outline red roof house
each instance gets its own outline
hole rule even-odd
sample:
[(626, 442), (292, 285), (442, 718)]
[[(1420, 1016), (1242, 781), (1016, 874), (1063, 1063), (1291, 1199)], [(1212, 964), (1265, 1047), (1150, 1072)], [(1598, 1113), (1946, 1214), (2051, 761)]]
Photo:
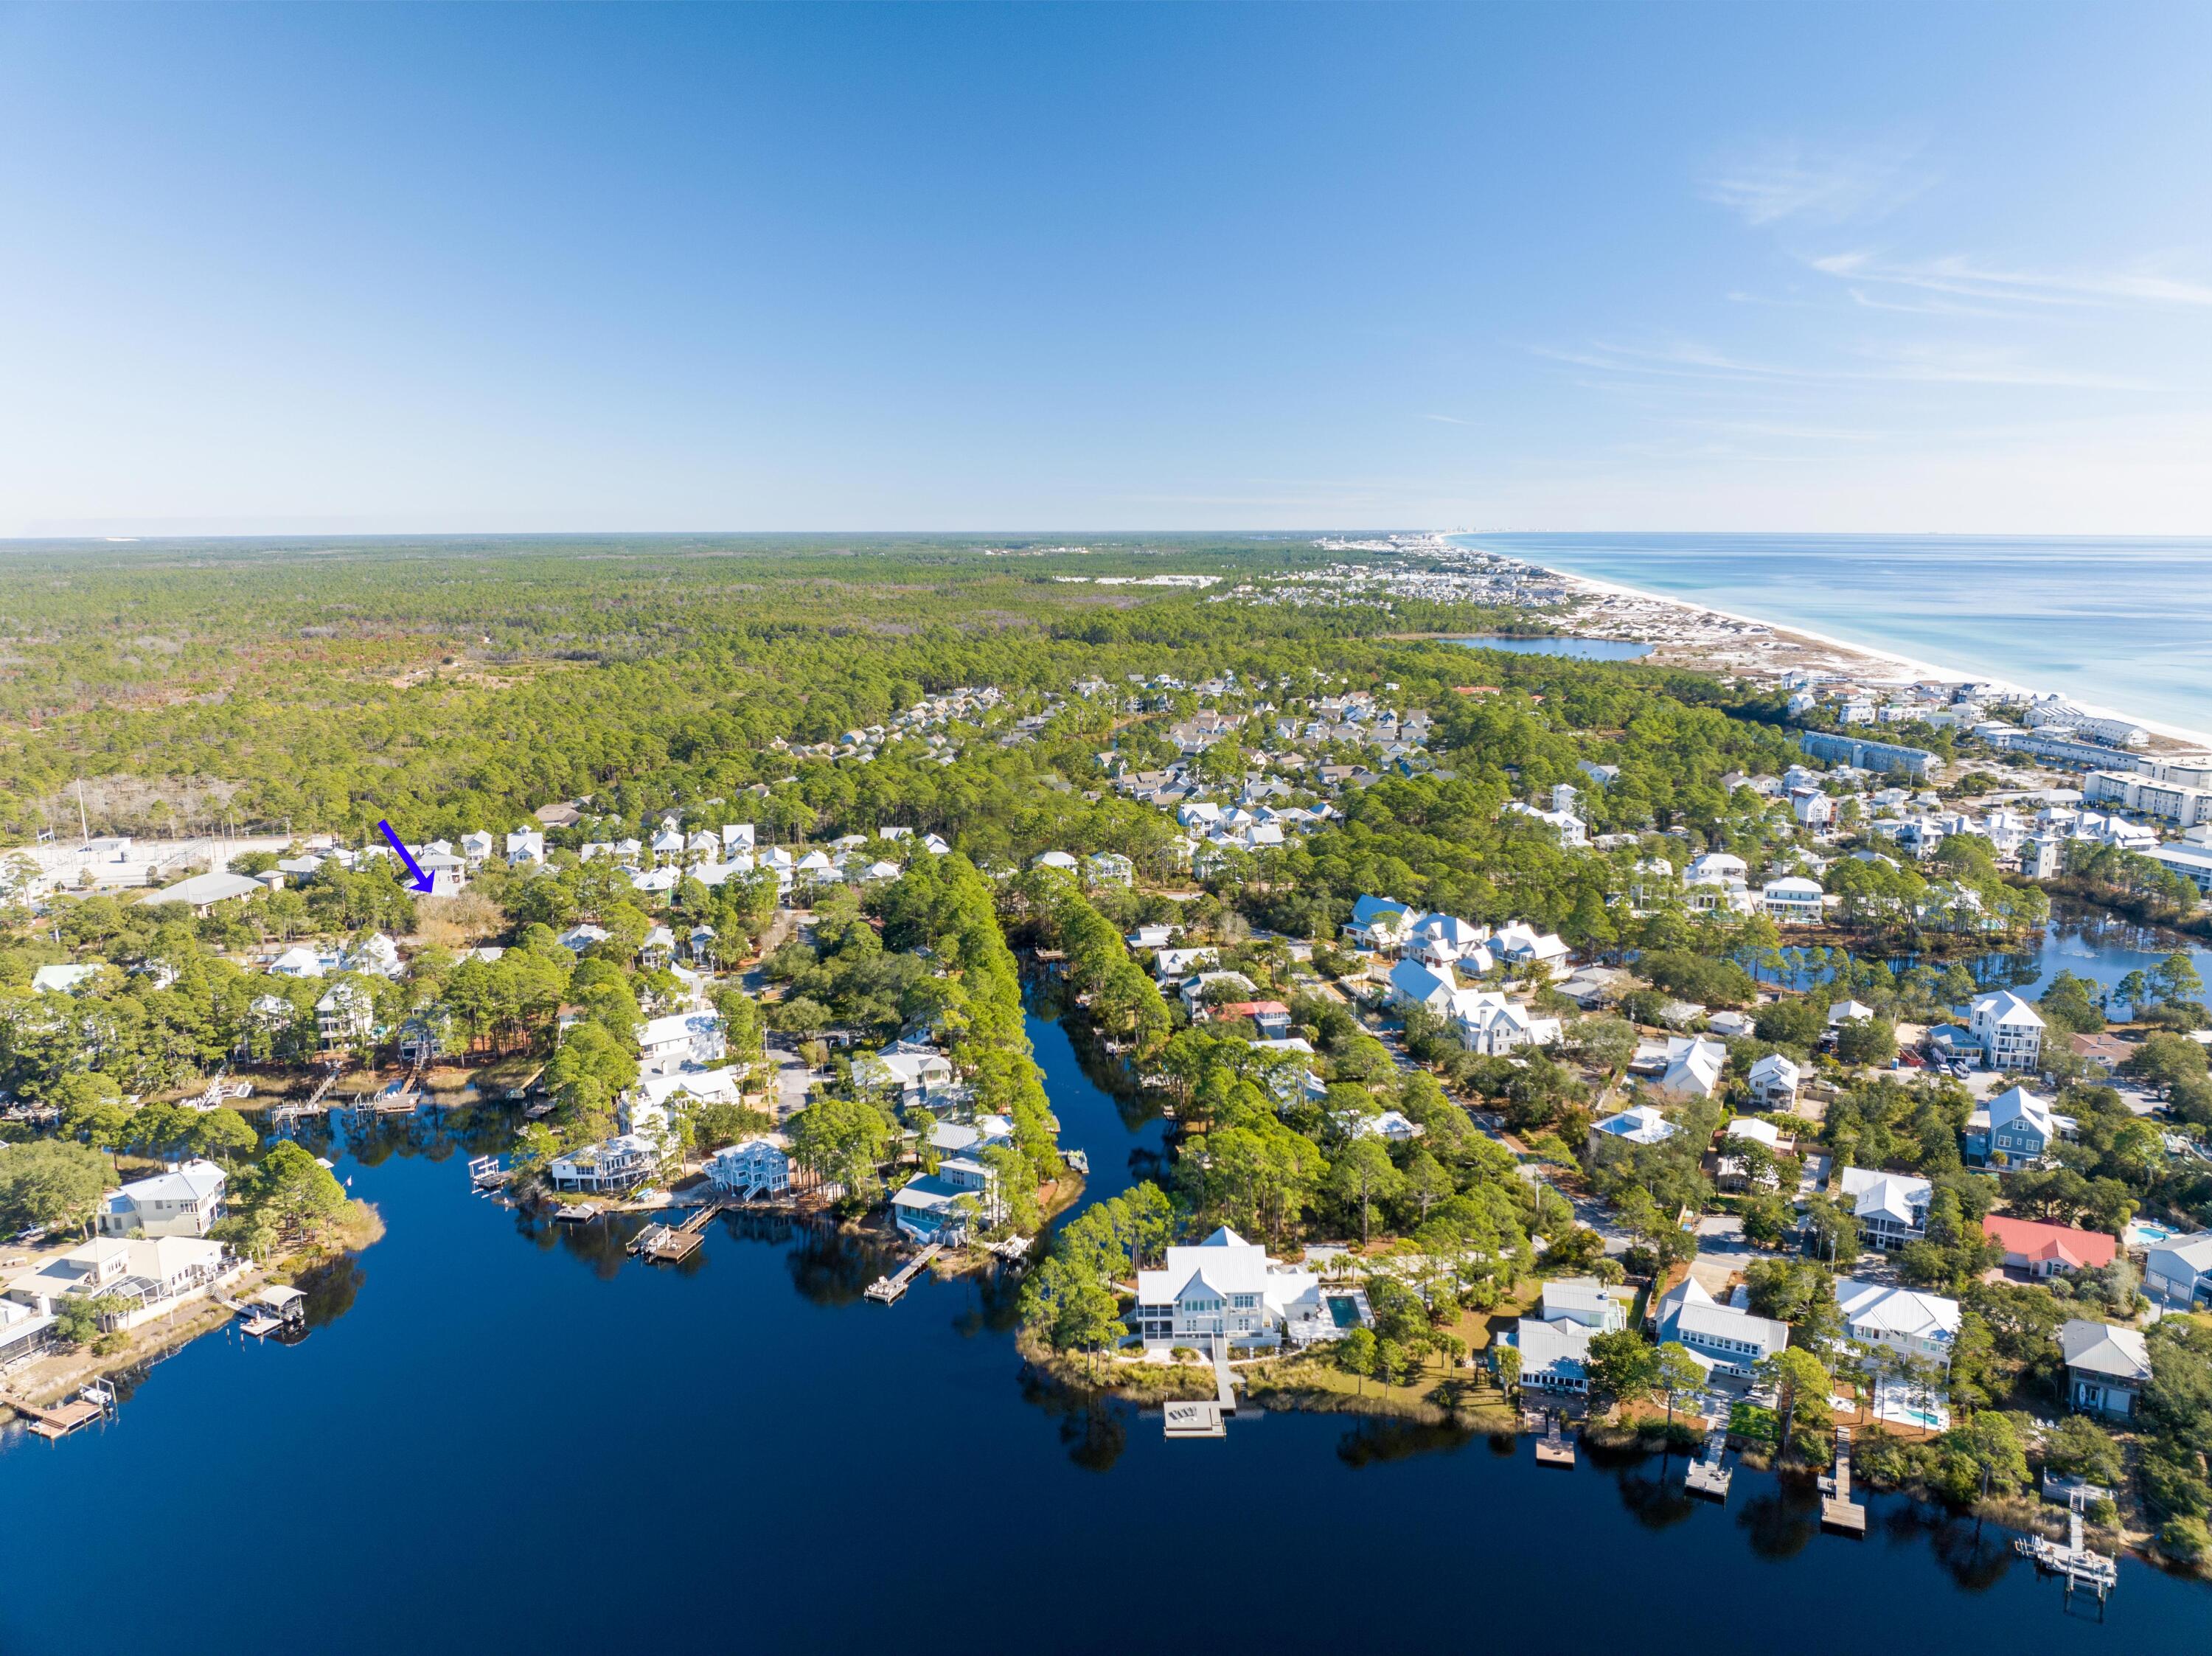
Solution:
[(2112, 1235), (2040, 1222), (1990, 1215), (1982, 1221), (1985, 1236), (2005, 1249), (2005, 1265), (2039, 1278), (2063, 1271), (2102, 1268), (2115, 1259), (2118, 1245)]

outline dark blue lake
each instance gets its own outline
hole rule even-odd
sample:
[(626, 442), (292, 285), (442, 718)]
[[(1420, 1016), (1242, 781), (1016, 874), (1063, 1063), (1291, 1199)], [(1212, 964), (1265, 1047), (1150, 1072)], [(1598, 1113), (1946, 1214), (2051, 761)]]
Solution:
[[(988, 1652), (1171, 1647), (1342, 1653), (1493, 1641), (1507, 1649), (1708, 1653), (1722, 1624), (1798, 1653), (1854, 1653), (1895, 1638), (1940, 1651), (2179, 1653), (2204, 1647), (2212, 1592), (2129, 1562), (2102, 1626), (2013, 1556), (2006, 1535), (1877, 1496), (1868, 1540), (1821, 1536), (1811, 1490), (1743, 1472), (1725, 1509), (1685, 1502), (1679, 1459), (1539, 1471), (1528, 1445), (1313, 1416), (1239, 1416), (1221, 1441), (1164, 1442), (1158, 1418), (1027, 1387), (1005, 1328), (1007, 1295), (975, 1282), (927, 1283), (889, 1309), (860, 1300), (881, 1260), (851, 1238), (775, 1223), (716, 1227), (689, 1270), (635, 1265), (603, 1224), (564, 1235), (467, 1192), (465, 1146), (398, 1126), (339, 1164), (387, 1220), (390, 1235), (318, 1295), (316, 1329), (295, 1349), (212, 1335), (151, 1369), (112, 1424), (55, 1446), (15, 1435), (0, 1455), (0, 1522), (26, 1562), (0, 1598), (0, 1647), (13, 1656), (60, 1656), (112, 1647), (155, 1618), (168, 1656), (667, 1650)], [(1057, 1026), (1032, 1025), (1066, 1142), (1089, 1150), (1102, 1194), (1159, 1142), (1086, 1079)]]
[(1508, 652), (1549, 655), (1588, 660), (1621, 661), (1638, 659), (1650, 653), (1653, 646), (1635, 640), (1559, 636), (1480, 636), (1451, 640), (1470, 648)]

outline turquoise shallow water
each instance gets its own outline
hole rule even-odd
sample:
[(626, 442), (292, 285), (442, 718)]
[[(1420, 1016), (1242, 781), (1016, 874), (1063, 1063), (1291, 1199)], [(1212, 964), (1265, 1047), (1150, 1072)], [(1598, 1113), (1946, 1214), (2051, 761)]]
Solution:
[(2212, 539), (2126, 539), (1748, 535), (1515, 534), (1455, 536), (1454, 541), (1565, 571), (1703, 604), (1957, 670), (2060, 693), (2137, 718), (2212, 733)]

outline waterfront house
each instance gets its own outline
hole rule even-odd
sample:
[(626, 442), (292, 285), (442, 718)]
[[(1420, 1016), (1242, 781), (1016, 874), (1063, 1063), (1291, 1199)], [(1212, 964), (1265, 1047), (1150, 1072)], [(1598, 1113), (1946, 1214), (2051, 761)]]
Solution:
[(1660, 1143), (1673, 1137), (1680, 1128), (1667, 1120), (1655, 1106), (1639, 1105), (1595, 1123), (1589, 1129), (1588, 1153), (1595, 1158), (1601, 1145), (1610, 1142), (1634, 1146)]
[(2052, 1141), (2061, 1135), (2059, 1119), (2054, 1116), (2048, 1101), (2014, 1085), (1970, 1115), (1965, 1132), (1965, 1152), (1970, 1158), (2013, 1166), (2032, 1165), (2043, 1158)]
[(124, 1331), (205, 1295), (247, 1268), (223, 1244), (204, 1238), (174, 1235), (148, 1239), (101, 1236), (46, 1263), (39, 1271), (16, 1278), (8, 1285), (7, 1296), (36, 1313), (52, 1315), (68, 1300), (112, 1300), (121, 1307), (100, 1314), (98, 1324), (105, 1331)]
[(1758, 1109), (1787, 1113), (1795, 1108), (1802, 1077), (1797, 1065), (1778, 1052), (1763, 1056), (1752, 1065), (1747, 1077), (1751, 1098)]
[(1927, 1211), (1933, 1193), (1929, 1179), (1846, 1167), (1840, 1174), (1840, 1194), (1857, 1219), (1863, 1239), (1869, 1246), (1893, 1252), (1923, 1237)]
[(592, 1194), (624, 1193), (647, 1181), (658, 1170), (663, 1156), (659, 1139), (634, 1131), (574, 1150), (553, 1159), (547, 1166), (547, 1178), (556, 1192)]
[(2189, 1307), (2212, 1303), (2212, 1233), (2199, 1233), (2160, 1241), (2145, 1249), (2144, 1287), (2148, 1293), (2170, 1305)]
[(1939, 1363), (1948, 1369), (1960, 1324), (1959, 1302), (1947, 1297), (1880, 1282), (1850, 1277), (1836, 1283), (1836, 1299), (1848, 1338), (1867, 1344), (1879, 1344), (1899, 1355)]
[(719, 1149), (705, 1160), (702, 1169), (720, 1196), (749, 1202), (763, 1196), (779, 1197), (788, 1190), (791, 1180), (791, 1161), (783, 1145), (769, 1137), (754, 1137)]
[(315, 1009), (319, 1044), (326, 1055), (359, 1044), (369, 1039), (374, 1028), (374, 1003), (368, 989), (355, 979), (341, 979), (316, 1002)]
[(1789, 1325), (1718, 1301), (1691, 1275), (1661, 1298), (1656, 1315), (1658, 1339), (1682, 1344), (1709, 1373), (1716, 1370), (1740, 1378), (1751, 1378), (1757, 1365), (1788, 1345)]
[(2032, 1074), (2039, 1071), (2040, 1046), (2045, 1024), (2034, 1006), (2011, 991), (2001, 991), (1977, 998), (1971, 1004), (1968, 1028), (1979, 1044), (1987, 1066), (1998, 1070)]
[(2072, 1319), (2061, 1325), (2057, 1338), (2068, 1379), (2067, 1397), (2071, 1409), (2124, 1419), (2134, 1416), (2140, 1391), (2151, 1377), (2152, 1369), (2145, 1337), (2137, 1330), (2083, 1319)]
[(1318, 1274), (1273, 1261), (1261, 1248), (1223, 1226), (1195, 1247), (1169, 1247), (1164, 1270), (1139, 1271), (1133, 1321), (1145, 1348), (1153, 1351), (1181, 1345), (1206, 1350), (1225, 1346), (1279, 1344), (1285, 1325), (1304, 1303), (1317, 1300)]
[(53, 1343), (55, 1319), (52, 1313), (39, 1312), (13, 1300), (0, 1299), (0, 1373), (4, 1373), (17, 1364), (46, 1350)]
[(935, 1174), (915, 1176), (892, 1195), (891, 1210), (894, 1222), (902, 1234), (917, 1242), (959, 1246), (966, 1241), (972, 1224), (996, 1224), (1005, 1215), (998, 1191), (996, 1169), (969, 1156), (941, 1156)]
[(2112, 1262), (2118, 1247), (2112, 1235), (2057, 1224), (1991, 1214), (1984, 1217), (1981, 1224), (1985, 1237), (2004, 1249), (2003, 1267), (2035, 1278), (2048, 1277), (2062, 1271), (2100, 1269)]
[(201, 1159), (179, 1163), (161, 1174), (135, 1180), (108, 1195), (98, 1216), (97, 1229), (101, 1236), (204, 1237), (219, 1217), (228, 1180), (224, 1170), (214, 1162)]
[(1819, 883), (1800, 876), (1790, 876), (1767, 882), (1762, 889), (1760, 901), (1764, 912), (1778, 924), (1802, 925), (1818, 925), (1823, 918), (1824, 893)]

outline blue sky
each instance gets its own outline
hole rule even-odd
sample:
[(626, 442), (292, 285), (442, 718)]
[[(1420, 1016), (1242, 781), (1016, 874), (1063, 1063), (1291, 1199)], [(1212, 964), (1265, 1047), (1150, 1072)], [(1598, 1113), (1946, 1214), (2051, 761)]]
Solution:
[(1522, 8), (0, 8), (0, 535), (196, 532), (1387, 526), (2212, 533), (2212, 8), (1552, 5)]

